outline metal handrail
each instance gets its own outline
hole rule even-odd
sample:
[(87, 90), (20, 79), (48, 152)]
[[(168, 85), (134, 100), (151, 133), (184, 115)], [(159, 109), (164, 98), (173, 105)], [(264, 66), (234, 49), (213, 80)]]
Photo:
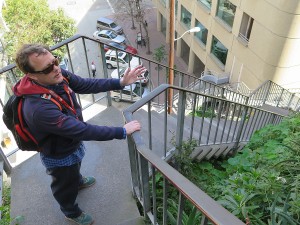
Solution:
[(255, 106), (261, 106), (265, 104), (268, 104), (272, 106), (288, 109), (290, 109), (294, 111), (299, 111), (300, 109), (300, 97), (296, 96), (295, 94), (275, 83), (269, 80), (262, 84), (249, 95), (249, 104)]
[[(167, 195), (169, 184), (179, 191), (178, 214), (182, 215), (182, 201), (186, 200), (198, 209), (203, 215), (201, 224), (206, 225), (209, 221), (214, 224), (226, 225), (239, 224), (244, 223), (236, 218), (188, 180), (168, 164), (165, 161), (170, 149), (162, 149), (163, 154), (159, 153), (157, 148), (153, 146), (160, 141), (154, 137), (154, 131), (152, 131), (152, 123), (155, 123), (155, 132), (164, 131), (163, 134), (159, 133), (159, 138), (164, 139), (164, 143), (159, 143), (160, 146), (173, 148), (172, 150), (183, 143), (184, 139), (190, 140), (195, 137), (193, 130), (193, 125), (201, 123), (200, 137), (196, 134), (198, 146), (193, 154), (196, 158), (200, 155), (206, 157), (211, 157), (223, 154), (224, 156), (232, 154), (236, 151), (239, 145), (248, 141), (251, 136), (255, 131), (268, 124), (277, 124), (282, 120), (283, 116), (243, 104), (228, 101), (222, 98), (204, 94), (178, 87), (163, 84), (154, 90), (144, 98), (136, 102), (123, 111), (125, 122), (129, 122), (142, 116), (149, 119), (144, 125), (142, 129), (147, 131), (148, 137), (141, 132), (135, 132), (128, 140), (129, 152), (131, 167), (133, 192), (141, 203), (144, 211), (144, 216), (149, 218), (153, 224), (158, 224), (157, 210), (155, 174), (159, 173), (164, 177), (163, 218), (163, 224), (167, 224)], [(161, 95), (166, 96), (170, 88), (179, 92), (179, 101), (177, 115), (168, 116), (166, 103), (165, 110), (158, 119), (160, 124), (154, 122), (156, 115), (154, 109), (151, 105), (151, 101)], [(192, 110), (193, 113), (200, 100), (204, 100), (201, 108), (207, 111), (209, 107), (217, 113), (215, 118), (196, 118), (192, 116), (191, 120), (193, 124), (187, 127), (186, 121), (190, 111), (186, 107), (188, 95), (193, 95)], [(166, 133), (171, 129), (174, 131), (176, 146), (167, 146), (169, 140)], [(171, 121), (175, 117), (176, 124), (175, 128), (170, 125)], [(147, 115), (138, 115), (145, 110)], [(210, 150), (206, 151), (204, 148), (209, 146)], [(178, 218), (177, 224), (182, 224)], [(225, 116), (223, 119), (221, 113)], [(197, 150), (202, 149), (200, 153)]]

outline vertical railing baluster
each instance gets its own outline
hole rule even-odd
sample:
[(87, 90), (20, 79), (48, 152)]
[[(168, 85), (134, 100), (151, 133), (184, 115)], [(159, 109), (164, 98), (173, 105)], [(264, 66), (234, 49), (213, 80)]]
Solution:
[(152, 198), (153, 210), (152, 208), (153, 212), (153, 223), (156, 225), (157, 221), (157, 206), (156, 197), (157, 199), (156, 192), (156, 170), (154, 166), (152, 165), (151, 164), (152, 180), (152, 196), (153, 200)]
[(166, 157), (167, 147), (167, 128), (168, 130), (167, 124), (168, 126), (167, 122), (167, 118), (168, 114), (167, 116), (168, 110), (167, 111), (168, 107), (168, 94), (169, 90), (168, 88), (166, 92), (165, 90), (165, 97), (164, 112), (164, 157)]
[(227, 136), (226, 141), (227, 144), (228, 142), (229, 136), (231, 133), (234, 137), (234, 133), (231, 132), (231, 129), (234, 118), (236, 108), (237, 104), (236, 103), (232, 104), (234, 105), (233, 108), (232, 112), (231, 119), (229, 127)]
[(193, 138), (193, 132), (194, 126), (195, 116), (196, 106), (197, 96), (195, 93), (194, 96), (192, 103), (192, 107), (193, 105), (192, 109), (192, 113), (191, 126), (190, 135), (189, 140), (192, 140)]
[(205, 105), (206, 105), (207, 97), (205, 96), (203, 97), (202, 95), (202, 104), (201, 109), (202, 113), (200, 126), (199, 130), (200, 129), (198, 141), (198, 144), (201, 145), (202, 135), (203, 128), (204, 124), (204, 116), (206, 108)]
[[(176, 134), (176, 146), (180, 146), (182, 145), (183, 135), (184, 126), (185, 112), (186, 96), (186, 92), (184, 91), (179, 91), (178, 106), (177, 117)], [(179, 148), (178, 150), (180, 151), (182, 149)], [(179, 153), (180, 154), (182, 152), (179, 152)]]
[(184, 208), (185, 202), (185, 198), (181, 193), (180, 191), (179, 196), (178, 206), (177, 217), (177, 225), (182, 225), (182, 216)]
[(228, 121), (228, 116), (230, 109), (230, 102), (225, 102), (225, 109), (226, 113), (225, 115), (225, 119), (222, 131), (220, 143), (224, 142), (223, 141), (224, 133), (226, 129), (227, 119)]
[(142, 197), (144, 213), (144, 216), (146, 219), (147, 215), (147, 211), (148, 213), (151, 209), (150, 194), (149, 180), (149, 176), (148, 161), (140, 154), (138, 154), (139, 161), (140, 179), (142, 193)]
[[(131, 172), (132, 188), (133, 193), (137, 195), (140, 194), (140, 189), (139, 181), (138, 177), (139, 177), (138, 171), (137, 153), (133, 139), (131, 136), (128, 136), (127, 139), (128, 149), (130, 165)], [(136, 193), (136, 188), (139, 192), (139, 193)], [(138, 198), (141, 196), (137, 196)]]
[(199, 225), (207, 225), (209, 221), (208, 222), (208, 218), (204, 215), (202, 217), (201, 224)]
[(148, 130), (149, 134), (148, 135), (149, 145), (149, 149), (152, 150), (152, 121), (151, 117), (152, 119), (151, 114), (152, 114), (151, 111), (151, 100), (147, 105), (148, 111), (147, 116), (148, 114)]
[(163, 181), (163, 225), (167, 225), (167, 211), (168, 205), (167, 201), (168, 195), (168, 182), (166, 178), (164, 176)]

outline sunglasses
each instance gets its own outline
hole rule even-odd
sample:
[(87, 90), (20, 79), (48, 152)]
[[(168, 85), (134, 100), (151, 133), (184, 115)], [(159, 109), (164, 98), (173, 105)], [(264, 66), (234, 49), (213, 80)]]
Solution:
[(46, 75), (52, 72), (54, 68), (54, 66), (58, 66), (59, 64), (59, 62), (57, 58), (55, 58), (49, 66), (45, 69), (41, 71), (32, 71), (31, 73), (45, 74)]

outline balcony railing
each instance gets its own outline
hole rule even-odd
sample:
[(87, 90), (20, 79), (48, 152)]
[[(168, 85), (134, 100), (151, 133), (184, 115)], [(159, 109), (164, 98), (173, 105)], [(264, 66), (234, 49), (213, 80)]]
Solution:
[[(216, 158), (233, 154), (239, 149), (242, 144), (247, 142), (255, 131), (269, 124), (276, 124), (280, 123), (283, 117), (279, 115), (255, 108), (251, 107), (247, 104), (242, 104), (233, 102), (220, 98), (177, 87), (166, 85), (161, 85), (144, 98), (136, 102), (130, 106), (123, 112), (126, 122), (142, 117), (148, 119), (142, 126), (144, 131), (135, 133), (128, 140), (129, 151), (131, 166), (133, 192), (143, 207), (144, 212), (144, 216), (149, 218), (153, 224), (168, 224), (168, 218), (167, 214), (170, 207), (167, 200), (169, 191), (171, 186), (178, 191), (177, 213), (177, 224), (182, 224), (183, 207), (184, 202), (188, 202), (197, 208), (198, 211), (202, 213), (201, 220), (196, 223), (206, 225), (210, 223), (222, 225), (245, 224), (231, 214), (168, 164), (165, 160), (170, 158), (175, 154), (179, 154), (182, 150), (177, 147), (182, 145), (183, 141), (195, 139), (198, 145), (191, 156), (200, 160), (205, 159)], [(164, 109), (158, 116), (152, 101), (160, 95), (166, 103), (169, 89), (179, 92), (177, 114), (170, 116), (167, 113), (167, 103)], [(163, 188), (158, 192), (163, 192), (163, 205), (158, 205), (158, 193), (156, 179), (157, 174), (163, 177)], [(195, 116), (195, 111), (201, 111), (202, 116)], [(162, 208), (163, 211), (161, 215), (157, 208)], [(192, 101), (188, 101), (188, 96), (191, 96)], [(204, 114), (209, 111), (211, 114)]]
[(295, 111), (299, 111), (300, 109), (300, 100), (299, 96), (295, 95), (295, 93), (292, 93), (286, 89), (271, 81), (266, 81), (249, 95), (249, 103), (250, 105), (259, 107), (265, 104), (268, 104), (275, 107), (278, 107)]

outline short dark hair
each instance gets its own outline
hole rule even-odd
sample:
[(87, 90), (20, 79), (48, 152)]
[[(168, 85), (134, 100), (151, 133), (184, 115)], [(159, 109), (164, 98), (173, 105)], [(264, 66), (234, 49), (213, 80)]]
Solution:
[(50, 51), (49, 47), (45, 45), (41, 44), (25, 44), (17, 51), (16, 55), (16, 59), (15, 60), (18, 67), (23, 73), (26, 73), (34, 71), (34, 69), (30, 64), (29, 60), (29, 56), (35, 53), (36, 53), (39, 55), (43, 54), (47, 54), (48, 51)]

